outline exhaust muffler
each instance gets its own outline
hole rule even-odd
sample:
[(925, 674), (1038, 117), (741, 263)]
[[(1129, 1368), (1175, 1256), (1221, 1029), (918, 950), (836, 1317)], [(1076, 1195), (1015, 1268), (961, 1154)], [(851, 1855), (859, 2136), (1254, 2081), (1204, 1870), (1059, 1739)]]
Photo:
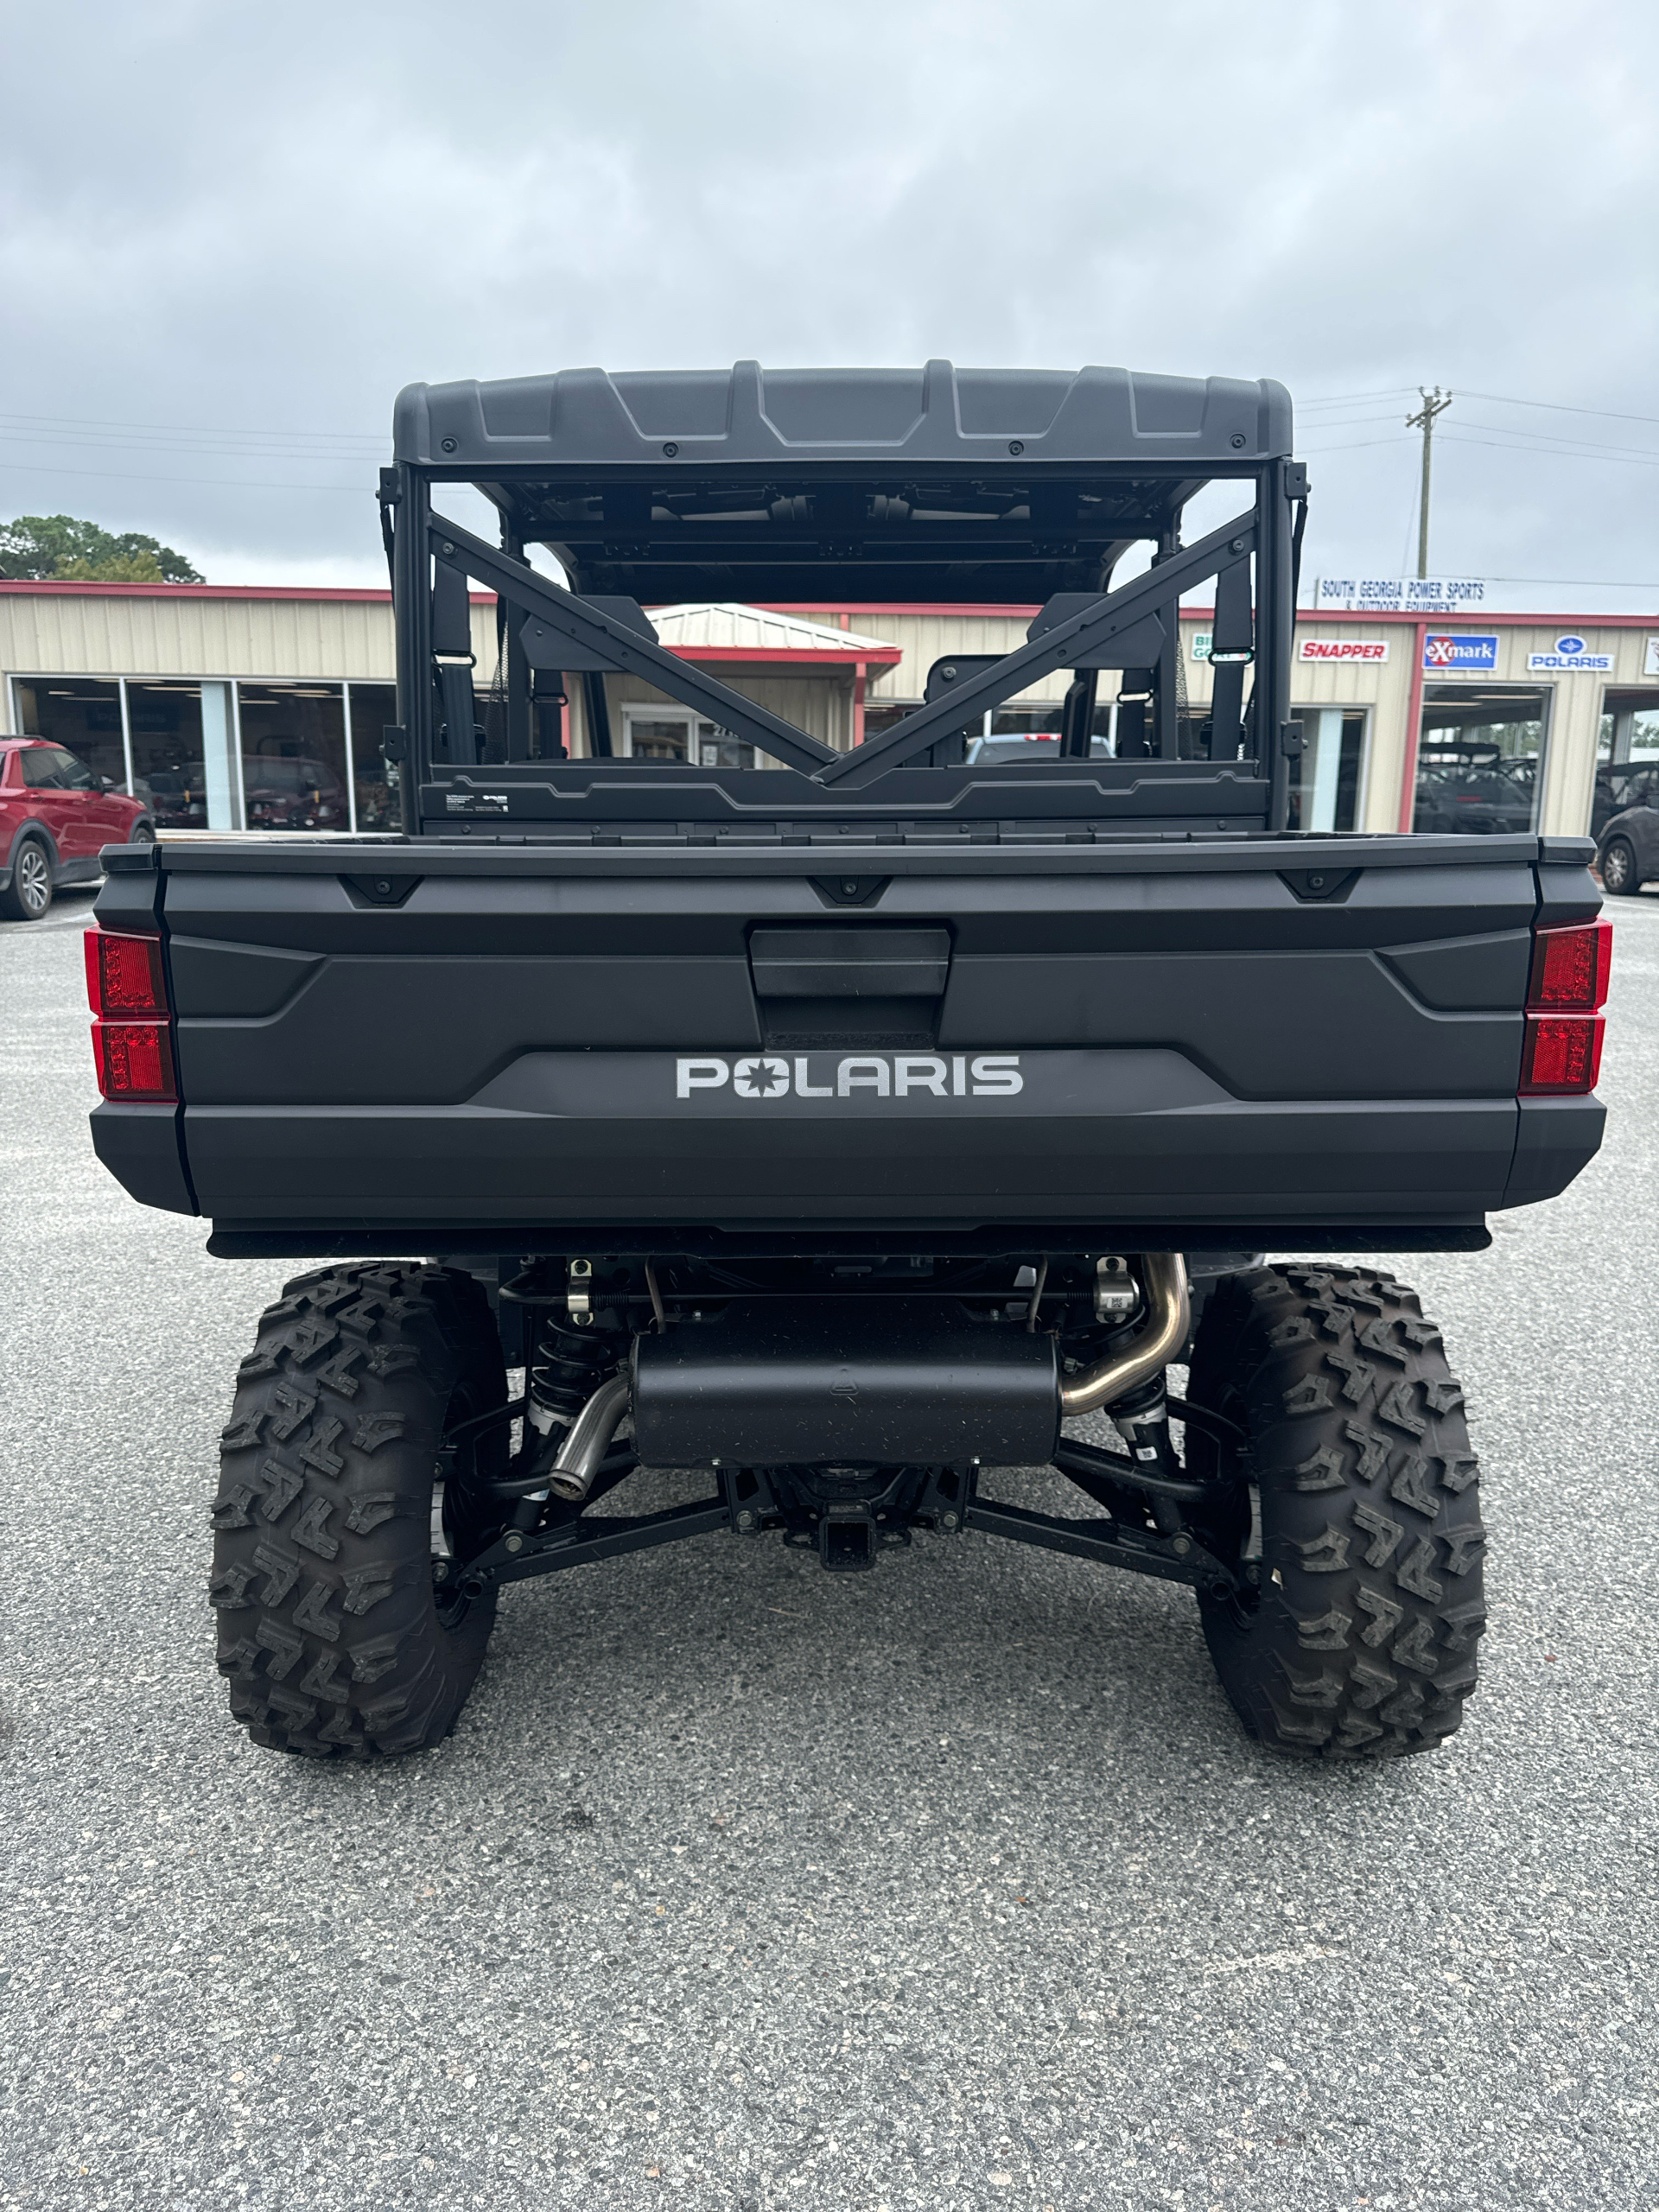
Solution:
[(614, 1375), (588, 1398), (539, 1480), (563, 1503), (585, 1502), (618, 1429), (632, 1410), (636, 1454), (642, 1464), (658, 1466), (940, 1464), (1048, 1465), (1058, 1443), (1060, 1420), (1109, 1406), (1153, 1381), (1184, 1346), (1192, 1315), (1182, 1255), (1153, 1252), (1137, 1261), (1147, 1317), (1130, 1343), (1069, 1381), (1060, 1374), (1052, 1338), (943, 1316), (938, 1307), (905, 1300), (733, 1301), (717, 1321), (635, 1338), (631, 1375)]

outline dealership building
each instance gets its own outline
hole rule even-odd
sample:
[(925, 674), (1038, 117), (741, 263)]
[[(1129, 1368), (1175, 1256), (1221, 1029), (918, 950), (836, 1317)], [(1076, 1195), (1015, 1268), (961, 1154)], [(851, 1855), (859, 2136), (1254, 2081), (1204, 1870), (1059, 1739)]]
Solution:
[[(162, 830), (365, 831), (396, 827), (396, 798), (381, 747), (384, 729), (396, 720), (391, 594), (369, 589), (0, 582), (0, 731), (50, 738), (151, 804)], [(1659, 618), (1322, 607), (1298, 616), (1292, 701), (1304, 738), (1293, 817), (1306, 830), (1525, 830), (1579, 835), (1599, 824), (1643, 764), (1659, 767)], [(930, 668), (955, 656), (1006, 652), (1024, 641), (1034, 606), (703, 605), (649, 610), (664, 645), (837, 748), (854, 747), (922, 700)], [(610, 675), (571, 687), (550, 728), (570, 751), (749, 766), (751, 748), (634, 677)], [(479, 714), (487, 738), (499, 718), (500, 639), (493, 598), (475, 594), (470, 606)], [(1199, 729), (1209, 697), (1209, 620), (1204, 609), (1181, 610), (1179, 683), (1185, 725)], [(1068, 677), (1061, 671), (985, 719), (986, 735), (1054, 729)], [(1109, 745), (1116, 724), (1118, 674), (1102, 675), (1096, 732)]]

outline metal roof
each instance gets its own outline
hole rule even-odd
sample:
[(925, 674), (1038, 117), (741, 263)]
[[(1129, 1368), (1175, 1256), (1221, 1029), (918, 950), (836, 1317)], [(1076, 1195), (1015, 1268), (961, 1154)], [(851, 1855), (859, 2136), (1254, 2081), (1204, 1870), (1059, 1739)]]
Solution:
[(740, 601), (685, 603), (652, 609), (649, 616), (663, 645), (692, 658), (704, 652), (727, 657), (743, 652), (767, 659), (782, 656), (860, 659), (896, 664), (903, 657), (901, 648), (888, 641), (810, 621), (804, 617), (760, 609)]

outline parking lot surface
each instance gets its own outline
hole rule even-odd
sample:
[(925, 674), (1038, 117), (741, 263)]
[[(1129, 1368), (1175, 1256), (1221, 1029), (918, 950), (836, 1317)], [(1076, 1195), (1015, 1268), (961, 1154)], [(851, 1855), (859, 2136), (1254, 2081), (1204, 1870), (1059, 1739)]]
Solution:
[(868, 1576), (831, 1577), (777, 1543), (712, 1537), (510, 1590), (480, 1689), (442, 1751), (378, 1767), (321, 1766), (254, 1750), (232, 1724), (213, 1662), (206, 1517), (234, 1368), (288, 1268), (209, 1261), (201, 1224), (139, 1209), (95, 1164), (84, 1122), (93, 1096), (79, 966), (84, 898), (0, 933), (0, 1418), (4, 1529), (0, 1663), (0, 2208), (278, 2208), (289, 2212), (676, 2207), (692, 2212), (1433, 2208), (1659, 2208), (1659, 897), (1617, 902), (1606, 1150), (1563, 1200), (1500, 1220), (1488, 1254), (1405, 1261), (1464, 1376), (1486, 1475), (1492, 1618), (1469, 1720), (1440, 1754), (1397, 1765), (1309, 1768), (1262, 1754), (1242, 1738), (1213, 1679), (1187, 1592), (982, 1537), (918, 1541)]

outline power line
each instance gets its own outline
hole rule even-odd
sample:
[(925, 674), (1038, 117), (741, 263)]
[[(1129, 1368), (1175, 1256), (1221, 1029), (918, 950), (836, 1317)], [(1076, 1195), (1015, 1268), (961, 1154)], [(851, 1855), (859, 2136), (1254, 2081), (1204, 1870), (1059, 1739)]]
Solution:
[(0, 422), (31, 423), (105, 429), (135, 429), (209, 435), (246, 436), (300, 440), (311, 437), (385, 446), (388, 441), (384, 434), (333, 433), (323, 431), (289, 432), (285, 430), (267, 430), (242, 426), (232, 429), (213, 426), (157, 424), (121, 419), (67, 417), (7, 412), (0, 414)]
[[(1624, 458), (1652, 459), (1659, 458), (1655, 448), (1630, 448), (1566, 438), (1559, 434), (1513, 429), (1510, 426), (1491, 424), (1476, 418), (1464, 418), (1472, 428), (1492, 431), (1503, 438), (1529, 442), (1516, 445), (1514, 450), (1565, 450)], [(1550, 442), (1547, 446), (1541, 442), (1546, 439)]]
[(54, 465), (0, 462), (0, 467), (13, 473), (29, 473), (49, 476), (70, 476), (147, 482), (203, 485), (219, 489), (265, 488), (328, 492), (361, 498), (369, 496), (364, 486), (299, 484), (264, 480), (203, 479), (161, 474), (99, 471), (59, 467)]
[(1496, 439), (1471, 437), (1463, 432), (1448, 430), (1441, 434), (1453, 442), (1482, 445), (1496, 450), (1527, 454), (1533, 456), (1567, 458), (1583, 462), (1600, 462), (1607, 465), (1659, 467), (1659, 455), (1640, 456), (1612, 453), (1601, 454), (1592, 451), (1574, 451), (1547, 447), (1526, 447), (1502, 442)]
[(1305, 424), (1307, 429), (1316, 429), (1323, 432), (1338, 428), (1364, 426), (1382, 422), (1391, 422), (1397, 419), (1395, 410), (1390, 410), (1384, 412), (1370, 413), (1362, 416), (1322, 417)]
[(1601, 416), (1606, 419), (1630, 420), (1659, 424), (1659, 417), (1584, 407), (1563, 403), (1547, 403), (1507, 396), (1466, 391), (1466, 397), (1503, 404), (1535, 408), (1549, 411), (1563, 411)]
[(1308, 447), (1303, 449), (1310, 456), (1390, 445), (1408, 442), (1405, 434), (1402, 433), (1390, 437), (1350, 442), (1323, 447)]
[[(1634, 421), (1647, 423), (1659, 423), (1659, 416), (1586, 407), (1570, 403), (1541, 402), (1510, 395), (1497, 395), (1465, 389), (1465, 397), (1549, 411), (1569, 412), (1608, 419)], [(1296, 403), (1299, 410), (1395, 397), (1415, 388), (1402, 386), (1376, 391), (1299, 398)]]
[(1353, 404), (1362, 401), (1395, 397), (1411, 391), (1414, 387), (1399, 386), (1380, 391), (1300, 399), (1296, 403), (1301, 408)]
[(0, 425), (0, 441), (8, 445), (28, 444), (54, 451), (176, 454), (202, 457), (253, 458), (259, 461), (292, 459), (296, 461), (363, 467), (374, 466), (374, 457), (365, 454), (315, 448), (238, 446), (184, 440), (111, 438), (99, 434), (15, 433)]

